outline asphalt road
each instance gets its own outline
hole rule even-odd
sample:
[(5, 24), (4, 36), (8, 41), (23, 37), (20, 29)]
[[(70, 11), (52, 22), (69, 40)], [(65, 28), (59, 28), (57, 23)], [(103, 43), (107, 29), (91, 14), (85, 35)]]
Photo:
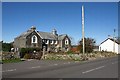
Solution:
[(118, 66), (119, 60), (118, 62), (118, 57), (111, 57), (113, 58), (100, 59), (89, 61), (82, 62), (74, 61), (68, 61), (56, 60), (58, 61), (50, 60), (33, 60), (16, 63), (13, 63), (3, 64), (2, 69), (3, 67), (2, 73), (2, 77), (5, 78), (118, 78)]

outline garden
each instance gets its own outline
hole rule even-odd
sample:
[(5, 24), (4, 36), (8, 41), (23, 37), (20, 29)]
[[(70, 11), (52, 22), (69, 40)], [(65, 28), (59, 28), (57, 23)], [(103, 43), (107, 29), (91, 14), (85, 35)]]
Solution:
[(77, 54), (73, 53), (75, 52), (69, 51), (65, 53), (58, 53), (60, 54), (56, 53), (50, 53), (45, 55), (44, 58), (44, 59), (49, 60), (71, 60), (78, 61), (91, 60), (102, 58), (105, 58), (117, 56), (117, 54), (110, 52), (98, 52), (100, 51), (95, 52), (82, 54), (82, 53)]

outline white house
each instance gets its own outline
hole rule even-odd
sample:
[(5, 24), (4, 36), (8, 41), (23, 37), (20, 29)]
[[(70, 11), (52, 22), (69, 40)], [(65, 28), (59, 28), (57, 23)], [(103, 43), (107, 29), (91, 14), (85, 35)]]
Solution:
[(100, 44), (99, 47), (99, 51), (103, 51), (114, 52), (118, 54), (120, 54), (120, 43), (115, 40), (114, 42), (114, 39), (110, 38), (109, 38), (107, 39)]

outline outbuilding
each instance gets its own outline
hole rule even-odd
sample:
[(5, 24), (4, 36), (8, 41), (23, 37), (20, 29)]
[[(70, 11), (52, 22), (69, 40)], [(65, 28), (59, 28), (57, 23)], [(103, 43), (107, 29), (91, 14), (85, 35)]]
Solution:
[(116, 40), (115, 40), (112, 38), (108, 38), (102, 42), (99, 46), (99, 51), (105, 51), (110, 52), (114, 52), (118, 54), (120, 54), (120, 43)]

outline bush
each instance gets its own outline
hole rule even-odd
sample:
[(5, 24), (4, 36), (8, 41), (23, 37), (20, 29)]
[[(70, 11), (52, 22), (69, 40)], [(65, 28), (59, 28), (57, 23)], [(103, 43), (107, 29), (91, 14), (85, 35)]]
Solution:
[(69, 52), (65, 52), (68, 54), (73, 54), (73, 51), (67, 51)]
[(39, 48), (21, 48), (20, 53), (20, 57), (23, 58), (26, 53), (33, 53), (34, 51), (39, 52), (42, 50)]
[(39, 59), (40, 60), (41, 59), (43, 54), (41, 53), (37, 53), (33, 55), (30, 56), (35, 58), (32, 59)]
[(20, 52), (23, 53), (32, 53), (34, 51), (38, 52), (42, 50), (39, 48), (21, 48)]
[(26, 59), (30, 59), (31, 58), (30, 54), (25, 54), (24, 57)]

